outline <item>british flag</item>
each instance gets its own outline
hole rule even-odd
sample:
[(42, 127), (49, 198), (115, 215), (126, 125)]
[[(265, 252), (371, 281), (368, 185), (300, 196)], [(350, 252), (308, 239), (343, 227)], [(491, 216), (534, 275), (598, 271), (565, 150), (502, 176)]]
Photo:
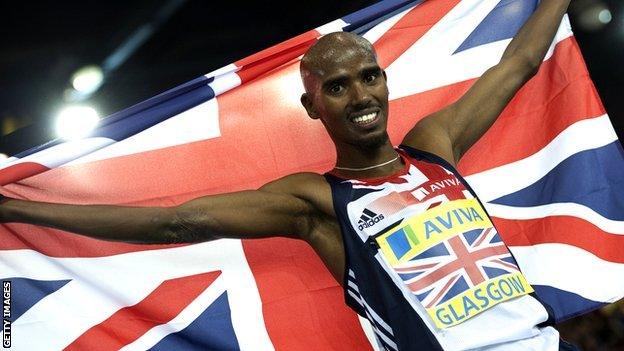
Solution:
[[(48, 349), (83, 350), (170, 350), (174, 349), (195, 350), (230, 350), (268, 344), (266, 333), (262, 328), (262, 315), (258, 295), (252, 293), (256, 288), (250, 271), (240, 261), (245, 259), (240, 243), (232, 241), (216, 245), (206, 244), (188, 246), (174, 250), (141, 251), (96, 258), (51, 258), (32, 252), (11, 252), (3, 254), (3, 263), (10, 268), (2, 273), (8, 274), (14, 297), (11, 314), (14, 329), (13, 348), (26, 350)], [(47, 314), (57, 315), (62, 324), (54, 327), (41, 318)]]
[[(99, 129), (81, 141), (56, 140), (19, 154), (0, 164), (0, 191), (6, 196), (50, 202), (159, 206), (171, 206), (199, 196), (259, 187), (270, 180), (298, 171), (326, 172), (335, 162), (334, 148), (321, 124), (309, 119), (298, 101), (303, 90), (298, 71), (299, 56), (324, 33), (341, 30), (362, 34), (375, 45), (380, 65), (387, 71), (390, 94), (389, 134), (395, 145), (419, 119), (457, 100), (479, 76), (498, 61), (508, 43), (536, 6), (537, 0), (447, 0), (425, 1), (388, 0), (344, 17), (182, 85), (104, 119)], [(265, 240), (227, 240), (184, 246), (145, 246), (98, 241), (55, 230), (20, 224), (0, 225), (0, 279), (13, 281), (12, 347), (16, 350), (121, 349), (363, 350), (372, 348), (357, 316), (343, 305), (343, 289), (331, 277), (313, 251), (303, 243), (280, 238)], [(486, 207), (521, 268), (542, 301), (551, 307), (558, 321), (617, 300), (624, 295), (624, 200), (624, 154), (591, 82), (568, 23), (565, 19), (538, 75), (525, 86), (486, 135), (466, 155), (459, 165)], [(484, 268), (510, 269), (500, 261), (480, 264)], [(467, 270), (456, 278), (472, 279)], [(462, 235), (468, 251), (470, 237)]]
[(465, 232), (433, 246), (404, 263), (394, 267), (400, 277), (426, 308), (431, 308), (447, 301), (465, 291), (485, 281), (501, 275), (519, 271), (517, 264), (493, 227), (482, 229), (476, 229)]

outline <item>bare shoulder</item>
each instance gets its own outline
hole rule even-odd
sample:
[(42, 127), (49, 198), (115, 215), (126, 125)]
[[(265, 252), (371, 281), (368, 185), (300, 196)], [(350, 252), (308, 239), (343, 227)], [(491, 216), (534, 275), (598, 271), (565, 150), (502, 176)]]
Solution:
[(331, 188), (324, 176), (317, 173), (309, 172), (302, 172), (285, 176), (263, 185), (259, 190), (270, 192), (288, 194), (310, 203), (318, 210), (329, 216), (334, 217), (334, 212), (332, 200)]
[(456, 165), (457, 157), (447, 128), (443, 122), (444, 119), (448, 119), (453, 110), (449, 108), (443, 110), (428, 116), (419, 121), (408, 133), (403, 140), (402, 144), (437, 155), (453, 165)]

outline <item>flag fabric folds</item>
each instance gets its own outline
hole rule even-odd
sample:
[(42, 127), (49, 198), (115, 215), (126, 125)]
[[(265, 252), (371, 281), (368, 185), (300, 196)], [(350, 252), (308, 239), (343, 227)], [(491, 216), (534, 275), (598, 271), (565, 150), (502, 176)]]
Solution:
[[(96, 203), (141, 206), (171, 206), (204, 195), (255, 188), (275, 178), (299, 171), (326, 172), (335, 160), (334, 149), (320, 122), (309, 119), (298, 101), (303, 90), (298, 71), (299, 58), (322, 34), (343, 30), (365, 35), (375, 46), (380, 64), (387, 71), (390, 94), (389, 134), (395, 145), (418, 120), (458, 99), (484, 71), (498, 62), (507, 44), (535, 8), (536, 0), (461, 0), (411, 1), (384, 1), (310, 31), (107, 117), (90, 137), (76, 141), (55, 140), (19, 154), (0, 164), (0, 192), (6, 196), (41, 201), (86, 204)], [(101, 241), (41, 227), (13, 223), (0, 226), (0, 279), (11, 282), (12, 347), (16, 350), (234, 350), (347, 350), (378, 349), (370, 327), (345, 306), (342, 290), (306, 243), (288, 239), (226, 240), (190, 245), (139, 245)], [(624, 292), (624, 196), (624, 153), (591, 81), (566, 18), (538, 74), (517, 95), (488, 132), (464, 157), (458, 166), (481, 199), (528, 281), (558, 322), (620, 299)]]

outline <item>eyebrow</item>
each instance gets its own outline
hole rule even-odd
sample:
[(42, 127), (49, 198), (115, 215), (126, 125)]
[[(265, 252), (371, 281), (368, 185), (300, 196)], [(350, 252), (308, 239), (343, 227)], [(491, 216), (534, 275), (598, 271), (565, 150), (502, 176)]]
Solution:
[(381, 73), (382, 69), (377, 65), (372, 66), (366, 67), (359, 72), (363, 75), (364, 75), (372, 73)]
[(322, 84), (322, 89), (326, 89), (337, 83), (341, 83), (347, 81), (349, 78), (349, 76), (345, 74), (340, 74), (331, 77), (326, 81)]
[[(322, 85), (323, 88), (327, 88), (334, 84), (343, 82), (349, 79), (349, 75), (342, 73), (340, 73), (329, 77)], [(372, 64), (374, 65), (369, 65), (364, 67), (358, 72), (358, 76), (366, 75), (370, 73), (378, 73), (382, 71), (381, 67), (376, 64)]]

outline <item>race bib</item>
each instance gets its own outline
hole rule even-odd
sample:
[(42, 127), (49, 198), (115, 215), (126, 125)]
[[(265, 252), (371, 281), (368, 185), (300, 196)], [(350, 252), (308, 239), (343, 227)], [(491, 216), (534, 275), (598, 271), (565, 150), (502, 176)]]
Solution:
[(487, 310), (500, 303), (529, 293), (534, 291), (520, 271), (514, 259), (496, 231), (484, 210), (476, 199), (462, 199), (444, 203), (411, 218), (380, 236), (376, 240), (385, 259), (425, 308), (437, 327), (443, 329), (459, 324)]

